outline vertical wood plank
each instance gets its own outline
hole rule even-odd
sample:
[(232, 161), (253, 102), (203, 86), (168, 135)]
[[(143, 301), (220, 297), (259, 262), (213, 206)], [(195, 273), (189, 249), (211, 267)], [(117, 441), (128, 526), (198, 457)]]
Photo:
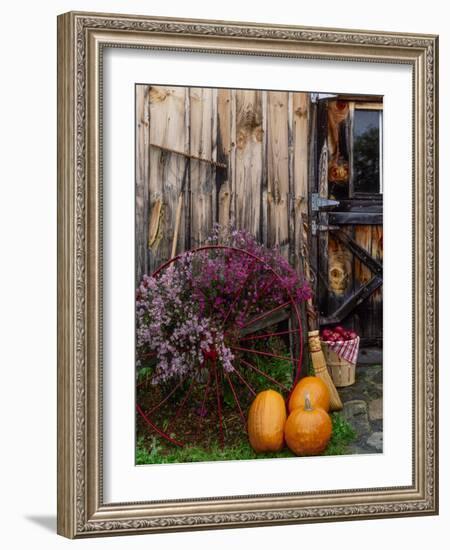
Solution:
[[(180, 239), (178, 239), (179, 252), (191, 249), (191, 220), (190, 216), (191, 206), (191, 193), (190, 170), (190, 164), (191, 160), (187, 158), (185, 168), (184, 166), (186, 181), (184, 185), (182, 218), (184, 222), (184, 242)], [(191, 134), (190, 125), (190, 88), (185, 86), (184, 90), (185, 96), (184, 100), (185, 110), (184, 114), (185, 124), (184, 148), (183, 149), (186, 153), (190, 153), (190, 138)]]
[(314, 297), (314, 302), (318, 310), (320, 310), (319, 276), (318, 276), (320, 267), (319, 263), (318, 244), (318, 239), (317, 232), (313, 235), (312, 228), (312, 222), (318, 220), (311, 209), (311, 204), (309, 198), (312, 194), (318, 192), (318, 156), (317, 152), (318, 146), (318, 106), (317, 101), (310, 100), (309, 105), (308, 145), (308, 183), (307, 218), (303, 219), (304, 225), (306, 220), (308, 225), (304, 228), (307, 234), (307, 241), (308, 245), (307, 256), (310, 262), (311, 268), (309, 275)]
[(149, 119), (150, 115), (149, 108), (149, 86), (145, 85), (136, 85), (135, 91), (136, 95), (135, 107), (136, 107), (135, 119), (136, 127), (136, 158), (135, 209), (135, 277), (137, 286), (143, 275), (148, 272), (147, 251), (148, 216), (149, 210), (148, 200), (149, 200), (148, 190), (149, 176)]
[[(218, 88), (214, 88), (210, 90), (212, 95), (211, 100), (212, 103), (211, 108), (211, 154), (210, 161), (217, 162), (218, 146), (217, 142), (218, 136)], [(212, 205), (212, 224), (218, 224), (218, 198), (217, 175), (217, 168), (215, 165), (211, 165), (211, 182), (212, 190), (211, 188), (212, 198), (211, 197)]]
[(218, 202), (217, 209), (218, 210), (217, 217), (218, 222), (221, 226), (225, 226), (231, 223), (232, 195), (232, 168), (230, 160), (232, 147), (231, 132), (231, 89), (218, 89), (217, 106), (217, 161), (227, 165), (227, 169), (216, 169), (216, 178), (217, 198)]
[(288, 92), (270, 91), (268, 95), (268, 146), (267, 153), (268, 175), (268, 246), (278, 246), (282, 255), (288, 258), (289, 252), (289, 220), (288, 211), (289, 189), (289, 166), (288, 143)]
[(302, 248), (303, 242), (308, 243), (308, 234), (306, 230), (308, 219), (308, 158), (309, 120), (309, 109), (310, 105), (309, 94), (305, 93), (294, 93), (292, 100), (293, 132), (293, 183), (294, 211), (294, 266), (301, 266)]
[[(356, 225), (355, 228), (354, 238), (357, 243), (368, 252), (370, 253), (371, 251), (372, 233), (370, 225)], [(357, 258), (355, 258), (355, 291), (362, 285), (369, 281), (372, 276), (370, 269), (362, 262)]]
[[(371, 337), (382, 338), (383, 330), (383, 285), (374, 292), (370, 298), (373, 314), (373, 322), (372, 320), (373, 328)], [(374, 258), (382, 262), (383, 258), (383, 225), (376, 225), (372, 227), (372, 232), (371, 253)]]
[(236, 203), (236, 227), (247, 230), (260, 240), (261, 198), (261, 190), (263, 137), (262, 124), (262, 92), (253, 90), (236, 90), (236, 152), (235, 181)]
[[(185, 87), (167, 87), (151, 86), (149, 91), (150, 103), (150, 183), (149, 191), (150, 199), (150, 206), (148, 240), (150, 272), (170, 257), (172, 246), (175, 218), (177, 206), (180, 195), (186, 159), (183, 155), (167, 152), (151, 145), (154, 144), (179, 151), (184, 152), (186, 127), (185, 122)], [(183, 208), (178, 242), (184, 242), (184, 213)]]
[[(328, 198), (329, 194), (328, 181), (328, 105), (326, 100), (322, 100), (317, 102), (316, 117), (317, 132), (316, 137), (316, 156), (315, 160), (316, 170), (316, 187), (318, 195), (324, 198)], [(329, 309), (330, 294), (329, 287), (329, 268), (328, 255), (329, 247), (327, 231), (316, 231), (315, 244), (317, 251), (317, 296), (318, 308), (321, 316), (327, 316)], [(315, 222), (319, 225), (328, 223), (328, 214), (325, 212), (319, 212), (315, 214)]]
[[(302, 278), (307, 273), (311, 273), (310, 258), (308, 252), (308, 179), (309, 161), (308, 157), (309, 139), (309, 111), (310, 105), (309, 94), (296, 92), (290, 94), (289, 113), (289, 119), (290, 141), (289, 145), (290, 163), (290, 193), (292, 198), (293, 214), (293, 233), (290, 237), (292, 254), (290, 254), (292, 263)], [(301, 310), (302, 323), (303, 327), (307, 328), (306, 304), (302, 303)], [(303, 374), (307, 374), (308, 370), (309, 358), (308, 354), (304, 352), (303, 367)], [(303, 349), (307, 351), (307, 331), (303, 330)]]
[[(214, 217), (215, 203), (214, 199), (215, 193), (215, 171), (209, 163), (191, 159), (190, 173), (191, 201), (190, 217), (191, 221), (191, 247), (198, 247), (204, 243), (212, 228)], [(217, 136), (213, 134), (213, 114), (216, 108), (214, 104), (215, 95), (212, 89), (204, 88), (190, 88), (190, 153), (203, 159), (212, 160), (213, 153), (217, 151), (216, 142)]]
[(230, 100), (230, 116), (231, 148), (229, 161), (228, 174), (230, 185), (231, 194), (230, 213), (230, 223), (233, 227), (237, 227), (236, 206), (236, 183), (237, 135), (237, 95), (235, 89), (231, 89)]
[(262, 164), (261, 187), (261, 219), (260, 221), (261, 233), (260, 237), (262, 242), (267, 245), (268, 241), (268, 170), (267, 161), (268, 139), (268, 91), (264, 90), (262, 93), (262, 131), (263, 135), (262, 142)]
[(293, 97), (293, 93), (288, 91), (287, 98), (287, 129), (288, 135), (287, 144), (288, 166), (288, 248), (289, 246), (288, 255), (290, 264), (298, 268), (299, 270), (300, 266), (295, 260), (296, 249), (295, 236), (295, 200), (294, 177), (294, 144)]
[[(369, 300), (364, 301), (360, 306), (355, 309), (354, 322), (354, 328), (361, 337), (367, 337), (371, 335), (372, 313)], [(354, 290), (356, 291), (361, 286), (369, 281), (373, 275), (369, 268), (355, 256), (354, 261)], [(371, 225), (357, 225), (354, 229), (354, 238), (357, 243), (368, 252), (371, 253), (372, 235)]]

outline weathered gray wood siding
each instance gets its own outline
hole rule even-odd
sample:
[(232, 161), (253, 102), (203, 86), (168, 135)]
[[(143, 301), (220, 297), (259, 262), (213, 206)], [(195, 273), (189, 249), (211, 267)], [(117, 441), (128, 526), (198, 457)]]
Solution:
[[(179, 252), (203, 244), (215, 221), (246, 229), (269, 246), (278, 245), (286, 258), (300, 269), (302, 218), (307, 209), (309, 93), (199, 88), (140, 85), (136, 89), (136, 279), (140, 280), (144, 273), (150, 273), (164, 261), (170, 258), (173, 250)], [(199, 158), (213, 162), (202, 162)]]

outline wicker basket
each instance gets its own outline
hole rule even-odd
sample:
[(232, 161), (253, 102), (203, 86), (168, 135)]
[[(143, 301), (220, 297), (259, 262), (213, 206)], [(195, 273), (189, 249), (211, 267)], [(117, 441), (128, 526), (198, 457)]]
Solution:
[(351, 363), (340, 357), (332, 350), (328, 346), (327, 342), (321, 341), (322, 348), (326, 361), (329, 372), (336, 387), (344, 387), (349, 386), (355, 383), (356, 365)]

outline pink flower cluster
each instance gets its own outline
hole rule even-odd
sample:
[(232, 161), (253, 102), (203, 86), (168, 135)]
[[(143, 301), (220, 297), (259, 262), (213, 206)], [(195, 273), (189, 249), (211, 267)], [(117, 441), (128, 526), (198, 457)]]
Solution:
[(216, 226), (207, 245), (224, 245), (231, 248), (219, 249), (210, 248), (196, 253), (187, 252), (155, 276), (144, 276), (136, 292), (136, 336), (139, 365), (145, 363), (146, 358), (156, 359), (152, 382), (158, 384), (175, 378), (179, 379), (188, 375), (200, 377), (205, 360), (213, 356), (219, 365), (227, 372), (233, 371), (233, 354), (227, 343), (234, 332), (238, 332), (251, 318), (286, 301), (288, 295), (298, 302), (308, 298), (310, 291), (308, 285), (300, 280), (296, 272), (280, 254), (259, 244), (249, 233)]
[(198, 305), (192, 298), (192, 273), (193, 265), (191, 253), (185, 253), (181, 259), (164, 270), (156, 277), (144, 275), (136, 294), (136, 335), (138, 355), (141, 364), (146, 357), (156, 357), (156, 367), (151, 383), (157, 384), (173, 378), (181, 378), (188, 374), (200, 374), (200, 368), (203, 364), (205, 356), (213, 345), (224, 370), (231, 371), (233, 358), (231, 351), (225, 346), (222, 333), (215, 331), (213, 320), (202, 314)]
[[(241, 263), (241, 272), (244, 278), (248, 275), (248, 269), (256, 271), (260, 274), (255, 281), (255, 286), (260, 289), (265, 289), (266, 298), (271, 298), (274, 303), (279, 303), (289, 295), (298, 303), (308, 300), (311, 296), (311, 290), (306, 280), (301, 280), (297, 272), (281, 254), (277, 247), (269, 248), (258, 242), (248, 231), (235, 229), (230, 226), (223, 227), (216, 224), (208, 241), (209, 244), (221, 244), (248, 252), (253, 256), (257, 257), (262, 261), (255, 264), (252, 258), (244, 255), (234, 255), (236, 265)], [(273, 270), (278, 276), (277, 282), (266, 289), (266, 283), (273, 281)], [(239, 272), (239, 266), (235, 265), (236, 273)]]

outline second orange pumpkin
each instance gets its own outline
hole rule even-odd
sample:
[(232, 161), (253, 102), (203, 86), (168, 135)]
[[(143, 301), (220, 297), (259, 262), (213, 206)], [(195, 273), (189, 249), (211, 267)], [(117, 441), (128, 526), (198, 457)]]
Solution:
[(307, 395), (305, 399), (304, 407), (297, 408), (291, 412), (285, 424), (285, 439), (288, 446), (295, 454), (300, 456), (317, 455), (321, 454), (326, 449), (332, 434), (332, 422), (330, 416), (321, 408), (313, 408)]
[(321, 408), (328, 412), (330, 407), (330, 394), (328, 388), (323, 380), (314, 376), (308, 376), (300, 380), (300, 381), (295, 387), (290, 397), (288, 406), (289, 412), (301, 407), (302, 409), (304, 406), (306, 396), (308, 393), (312, 407), (317, 408)]

